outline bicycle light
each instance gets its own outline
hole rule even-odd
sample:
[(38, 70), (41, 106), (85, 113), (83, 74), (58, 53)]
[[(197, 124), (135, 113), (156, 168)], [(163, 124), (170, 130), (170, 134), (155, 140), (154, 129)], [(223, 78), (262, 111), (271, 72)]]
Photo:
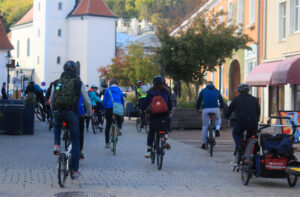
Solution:
[(63, 127), (66, 127), (67, 125), (67, 123), (65, 122), (63, 122)]

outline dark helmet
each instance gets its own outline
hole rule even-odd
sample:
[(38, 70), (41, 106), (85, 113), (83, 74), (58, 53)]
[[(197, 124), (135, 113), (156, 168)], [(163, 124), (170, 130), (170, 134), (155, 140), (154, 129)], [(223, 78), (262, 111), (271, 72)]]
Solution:
[(153, 85), (155, 86), (159, 86), (163, 85), (163, 80), (161, 76), (155, 76), (153, 79)]
[(117, 80), (116, 79), (112, 79), (114, 80), (111, 80), (109, 85), (112, 86), (113, 85), (117, 85), (118, 87), (119, 84)]
[(68, 72), (72, 72), (77, 74), (78, 72), (78, 68), (77, 64), (73, 61), (67, 61), (64, 65), (64, 71)]
[(238, 87), (238, 89), (237, 87), (238, 92), (243, 93), (248, 93), (250, 88), (249, 89), (249, 85), (245, 83), (241, 83)]

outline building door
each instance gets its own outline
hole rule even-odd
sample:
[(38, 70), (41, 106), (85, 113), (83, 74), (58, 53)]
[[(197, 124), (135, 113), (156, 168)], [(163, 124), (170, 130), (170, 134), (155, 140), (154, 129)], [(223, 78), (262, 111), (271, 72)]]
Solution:
[(236, 90), (241, 81), (240, 65), (238, 61), (236, 60), (235, 60), (230, 64), (229, 77), (229, 100), (232, 101), (234, 97), (238, 95), (238, 92)]

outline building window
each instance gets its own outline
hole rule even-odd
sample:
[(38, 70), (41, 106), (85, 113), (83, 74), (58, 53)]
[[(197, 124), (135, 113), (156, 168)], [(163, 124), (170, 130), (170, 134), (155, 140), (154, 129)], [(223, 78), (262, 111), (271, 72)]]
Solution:
[(40, 37), (40, 29), (38, 29), (38, 37)]
[(238, 3), (238, 19), (237, 20), (238, 24), (242, 24), (243, 22), (243, 16), (244, 4), (244, 0), (239, 0)]
[(219, 72), (220, 72), (219, 75), (219, 90), (221, 93), (221, 94), (225, 93), (223, 91), (223, 83), (224, 75), (223, 77), (224, 71), (224, 63), (221, 67), (220, 65)]
[(41, 7), (40, 1), (38, 4), (38, 11), (40, 11)]
[(41, 57), (37, 56), (37, 63), (39, 66), (40, 62), (40, 58)]
[(287, 39), (286, 38), (286, 2), (283, 2), (279, 4), (279, 40)]
[(59, 55), (57, 58), (57, 64), (61, 64), (61, 57)]
[(228, 17), (227, 15), (228, 19), (227, 17), (229, 24), (231, 22), (232, 18), (232, 1), (230, 0), (228, 4)]
[(17, 44), (17, 58), (21, 57), (20, 56), (20, 41), (18, 39)]
[(250, 26), (254, 24), (255, 22), (255, 0), (250, 0), (250, 12), (249, 21), (250, 19), (249, 24)]
[(219, 18), (219, 23), (222, 23), (223, 21), (223, 10), (222, 6), (219, 10), (220, 13)]
[(60, 28), (58, 31), (58, 37), (61, 37), (62, 35), (62, 30)]
[(62, 2), (59, 2), (58, 6), (58, 10), (62, 10)]
[(28, 37), (27, 42), (27, 55), (29, 58), (30, 54), (30, 39)]
[(215, 81), (215, 72), (211, 72), (211, 80), (213, 83), (214, 85)]
[(295, 90), (296, 90), (295, 93), (296, 93), (295, 96), (295, 109), (296, 111), (300, 111), (300, 85), (296, 85)]

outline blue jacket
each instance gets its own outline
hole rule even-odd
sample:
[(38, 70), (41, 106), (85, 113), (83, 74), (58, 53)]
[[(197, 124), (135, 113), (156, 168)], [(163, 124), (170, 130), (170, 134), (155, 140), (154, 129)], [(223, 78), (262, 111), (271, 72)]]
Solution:
[(95, 91), (91, 89), (88, 91), (88, 93), (89, 97), (93, 106), (96, 106), (98, 101), (100, 103), (101, 103), (101, 99), (97, 96)]
[(35, 93), (38, 93), (42, 91), (42, 90), (39, 85), (35, 84), (33, 86)]
[(201, 104), (203, 100), (202, 109), (209, 108), (219, 108), (217, 107), (223, 108), (224, 106), (224, 102), (222, 96), (218, 90), (216, 89), (214, 85), (207, 85), (205, 89), (204, 89), (200, 92), (199, 97), (197, 103), (196, 109), (198, 110), (201, 108)]
[(105, 91), (104, 95), (103, 104), (105, 109), (113, 108), (112, 100), (110, 95), (109, 90), (111, 90), (111, 93), (113, 97), (114, 102), (123, 104), (124, 107), (124, 100), (123, 93), (120, 88), (116, 86), (113, 86), (108, 88)]
[(84, 104), (82, 96), (80, 95), (79, 103), (78, 110), (78, 115), (84, 115), (85, 113)]
[(168, 107), (168, 110), (171, 111), (172, 111), (172, 106), (171, 99), (168, 89), (164, 87), (159, 91), (152, 87), (147, 93), (147, 96), (142, 106), (142, 110), (146, 110), (146, 109), (150, 108), (152, 101), (155, 95), (156, 96), (160, 94), (162, 96), (166, 103)]

